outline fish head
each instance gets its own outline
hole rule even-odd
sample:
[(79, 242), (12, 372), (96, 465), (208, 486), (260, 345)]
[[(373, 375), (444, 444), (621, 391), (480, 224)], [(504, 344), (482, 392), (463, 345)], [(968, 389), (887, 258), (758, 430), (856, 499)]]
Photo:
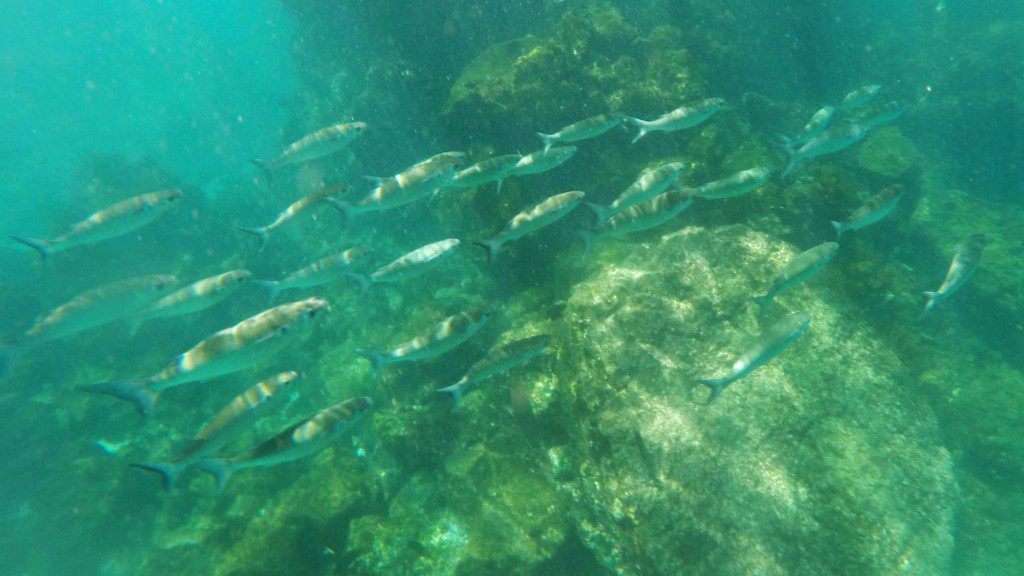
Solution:
[(171, 189), (154, 193), (153, 196), (152, 204), (156, 206), (167, 206), (175, 204), (183, 195), (183, 191), (179, 189)]
[(725, 99), (718, 97), (714, 97), (708, 99), (704, 101), (704, 107), (717, 110), (722, 109), (726, 107), (726, 103)]
[(175, 275), (157, 275), (150, 278), (148, 282), (148, 289), (154, 293), (166, 293), (173, 289), (178, 285), (179, 281)]
[(488, 307), (481, 307), (474, 307), (466, 311), (466, 316), (470, 319), (473, 324), (481, 325), (487, 322), (493, 314), (494, 310)]
[(547, 334), (540, 334), (526, 338), (525, 341), (531, 349), (542, 351), (547, 348), (551, 340), (551, 336)]
[(356, 246), (343, 251), (340, 255), (343, 263), (349, 263), (355, 260), (363, 257), (373, 252), (373, 249), (365, 246)]
[(364, 133), (368, 130), (368, 125), (363, 122), (353, 122), (348, 125), (353, 134), (358, 136)]
[(239, 269), (227, 272), (221, 275), (218, 283), (220, 288), (228, 288), (237, 286), (245, 283), (252, 277), (252, 273), (249, 270)]
[(743, 171), (744, 177), (752, 181), (767, 181), (771, 175), (771, 169), (766, 167), (756, 167)]

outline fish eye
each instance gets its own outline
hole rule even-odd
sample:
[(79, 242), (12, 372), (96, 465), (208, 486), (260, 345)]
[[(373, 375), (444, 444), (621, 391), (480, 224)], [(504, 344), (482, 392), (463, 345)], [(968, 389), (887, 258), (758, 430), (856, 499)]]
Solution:
[(309, 309), (308, 316), (310, 317), (314, 317), (317, 315), (318, 311), (317, 309), (311, 309), (310, 311)]

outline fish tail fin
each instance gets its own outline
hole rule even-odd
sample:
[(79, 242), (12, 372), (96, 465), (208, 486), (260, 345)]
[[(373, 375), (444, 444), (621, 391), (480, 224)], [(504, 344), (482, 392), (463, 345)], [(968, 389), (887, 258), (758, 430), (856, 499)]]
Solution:
[(171, 490), (178, 478), (185, 468), (181, 463), (170, 462), (166, 463), (131, 463), (130, 466), (158, 474), (160, 475), (165, 490)]
[(255, 236), (259, 242), (258, 246), (260, 250), (264, 249), (269, 239), (268, 231), (263, 227), (254, 227), (250, 228), (242, 227), (238, 227), (238, 230)]
[(786, 166), (780, 174), (780, 178), (784, 178), (790, 174), (795, 168), (799, 159), (794, 148), (794, 141), (782, 134), (778, 134), (777, 137), (780, 144), (787, 155), (788, 161)]
[(613, 213), (612, 209), (602, 206), (592, 202), (585, 202), (584, 204), (591, 210), (594, 212), (596, 219), (596, 224), (598, 226), (609, 218)]
[(931, 310), (933, 310), (938, 303), (938, 300), (940, 296), (940, 292), (927, 291), (923, 293), (928, 299), (924, 309), (920, 315), (918, 319), (919, 320), (923, 319)]
[(499, 240), (494, 239), (489, 240), (473, 241), (473, 243), (487, 251), (488, 255), (488, 261), (491, 265), (495, 262), (502, 245)]
[(83, 391), (91, 393), (110, 395), (133, 403), (141, 416), (145, 419), (153, 409), (160, 393), (149, 387), (147, 380), (127, 380), (125, 381), (114, 381), (83, 387)]
[(364, 293), (368, 290), (372, 283), (372, 281), (367, 275), (351, 272), (346, 272), (345, 275), (359, 285), (361, 293)]
[(547, 153), (550, 149), (552, 145), (554, 140), (554, 135), (546, 134), (538, 132), (537, 135), (542, 141), (544, 145), (543, 149), (543, 153)]
[(773, 300), (772, 296), (766, 293), (766, 294), (754, 297), (753, 299), (759, 308), (758, 319), (762, 323)]
[(273, 186), (273, 170), (274, 166), (273, 161), (262, 159), (251, 159), (250, 163), (261, 170), (267, 182), (268, 186)]
[(279, 281), (265, 280), (254, 280), (255, 284), (267, 289), (269, 294), (269, 303), (272, 305), (282, 290), (282, 286)]
[(388, 358), (386, 354), (376, 351), (362, 348), (358, 348), (353, 351), (358, 355), (370, 361), (375, 374), (378, 374), (380, 371), (387, 363)]
[(11, 239), (35, 250), (40, 256), (44, 263), (48, 262), (49, 258), (52, 253), (51, 243), (45, 240), (14, 236), (10, 236)]
[(440, 393), (445, 393), (451, 395), (453, 402), (456, 407), (460, 402), (461, 398), (463, 394), (463, 390), (462, 388), (463, 382), (460, 382), (453, 385), (442, 388), (436, 391)]
[(836, 240), (839, 240), (844, 230), (843, 224), (838, 221), (831, 221), (831, 223), (836, 232)]
[(344, 223), (346, 223), (352, 219), (352, 207), (351, 203), (332, 197), (328, 197), (324, 201), (336, 209), (342, 217)]
[(232, 471), (230, 463), (224, 459), (213, 458), (201, 460), (195, 464), (199, 469), (211, 475), (215, 478), (218, 490), (223, 489), (231, 475)]
[(592, 245), (597, 236), (595, 233), (587, 230), (579, 230), (577, 233), (582, 240), (584, 244), (583, 256), (585, 257), (588, 254), (592, 247)]
[(709, 404), (715, 400), (722, 392), (728, 384), (728, 380), (725, 378), (718, 378), (716, 379), (702, 379), (699, 381), (710, 389), (710, 393), (707, 402)]
[(634, 144), (648, 133), (649, 129), (648, 128), (649, 123), (640, 119), (632, 117), (626, 117), (625, 121), (637, 127), (638, 131), (630, 143)]

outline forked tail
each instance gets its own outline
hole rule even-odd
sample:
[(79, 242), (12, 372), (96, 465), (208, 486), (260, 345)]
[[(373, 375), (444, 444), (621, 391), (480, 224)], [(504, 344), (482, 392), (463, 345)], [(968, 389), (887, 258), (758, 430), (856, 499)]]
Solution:
[(175, 462), (169, 462), (165, 463), (131, 463), (130, 466), (158, 474), (161, 476), (164, 489), (170, 491), (178, 478), (188, 465)]
[(269, 239), (269, 235), (265, 227), (256, 227), (250, 228), (242, 227), (238, 227), (238, 230), (255, 236), (259, 240), (258, 248), (262, 251), (265, 247)]
[(114, 381), (88, 386), (81, 389), (85, 392), (108, 395), (132, 402), (144, 420), (153, 409), (159, 397), (159, 392), (152, 390), (146, 380), (127, 380), (125, 381)]
[(10, 236), (11, 239), (35, 250), (40, 256), (44, 263), (48, 262), (49, 258), (52, 253), (51, 243), (45, 240), (29, 238), (14, 236)]
[(258, 159), (251, 159), (250, 163), (260, 169), (264, 175), (269, 187), (273, 185), (273, 176), (274, 164), (272, 160)]
[(638, 131), (630, 143), (634, 144), (644, 136), (649, 133), (649, 122), (636, 118), (626, 116), (625, 121), (637, 127)]
[(537, 136), (543, 141), (543, 153), (546, 154), (550, 149), (554, 141), (555, 137), (554, 135), (546, 134), (537, 132)]
[(204, 459), (195, 464), (201, 470), (211, 475), (215, 478), (218, 490), (222, 489), (230, 477), (233, 470), (229, 462), (224, 459)]

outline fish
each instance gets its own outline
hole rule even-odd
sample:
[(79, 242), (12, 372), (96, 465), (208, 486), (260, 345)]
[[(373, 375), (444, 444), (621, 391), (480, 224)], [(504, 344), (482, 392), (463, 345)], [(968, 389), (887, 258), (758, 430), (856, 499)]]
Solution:
[(268, 280), (257, 280), (255, 283), (269, 290), (271, 304), (280, 293), (284, 290), (309, 288), (323, 285), (348, 276), (353, 263), (362, 259), (372, 251), (367, 247), (353, 247), (316, 261), (310, 265), (293, 272), (278, 281)]
[(708, 403), (713, 402), (729, 384), (745, 376), (779, 356), (809, 325), (810, 319), (806, 313), (795, 313), (778, 321), (751, 342), (743, 353), (736, 359), (731, 367), (729, 374), (723, 377), (700, 379), (701, 383), (710, 388)]
[(702, 185), (693, 190), (693, 195), (707, 199), (720, 199), (736, 197), (751, 192), (766, 183), (770, 179), (771, 170), (765, 167), (757, 167), (744, 170), (723, 179)]
[(815, 138), (826, 130), (836, 112), (836, 108), (832, 106), (824, 106), (814, 114), (805, 126), (799, 135), (789, 140), (794, 144), (801, 144)]
[(851, 92), (846, 95), (837, 107), (840, 110), (851, 110), (865, 104), (875, 97), (881, 90), (881, 85), (866, 85)]
[(264, 311), (228, 328), (218, 331), (175, 358), (162, 370), (146, 378), (107, 382), (85, 387), (83, 391), (112, 396), (132, 402), (144, 419), (152, 411), (163, 390), (189, 383), (204, 381), (243, 370), (272, 357), (298, 334), (328, 307), (328, 301), (313, 297), (280, 305)]
[(599, 136), (621, 124), (625, 116), (617, 114), (601, 114), (580, 121), (564, 127), (552, 134), (536, 133), (543, 143), (543, 153), (549, 151), (553, 144), (575, 142), (592, 138)]
[(503, 230), (493, 238), (474, 242), (488, 252), (489, 262), (494, 263), (503, 245), (550, 225), (567, 215), (580, 204), (584, 196), (584, 192), (578, 191), (570, 191), (554, 195), (522, 211), (511, 219)]
[(45, 263), (53, 254), (75, 247), (92, 244), (119, 237), (139, 229), (154, 221), (173, 207), (183, 194), (181, 190), (173, 189), (144, 194), (116, 203), (93, 214), (84, 220), (72, 226), (70, 230), (59, 236), (51, 239), (40, 239), (15, 236), (10, 236), (11, 239), (35, 250)]
[(884, 188), (881, 192), (870, 198), (847, 218), (842, 221), (831, 221), (832, 225), (836, 231), (837, 241), (846, 230), (857, 230), (880, 221), (891, 213), (899, 203), (903, 193), (903, 188), (899, 184)]
[(838, 242), (825, 242), (801, 253), (792, 259), (771, 282), (765, 294), (754, 297), (755, 301), (760, 308), (762, 317), (774, 298), (804, 283), (823, 269), (838, 254), (839, 246)]
[(445, 152), (417, 163), (389, 178), (367, 177), (376, 183), (375, 188), (358, 201), (352, 202), (335, 200), (331, 201), (349, 220), (362, 213), (384, 211), (411, 203), (423, 198), (432, 197), (452, 182), (456, 173), (465, 163), (465, 154), (461, 152)]
[(441, 321), (422, 334), (396, 347), (389, 352), (382, 352), (361, 348), (356, 349), (355, 353), (370, 361), (375, 372), (390, 364), (421, 361), (434, 358), (452, 350), (472, 337), (491, 318), (492, 310), (480, 307), (475, 307), (451, 316)]
[(668, 132), (686, 129), (697, 126), (706, 121), (725, 106), (724, 98), (709, 98), (690, 105), (685, 105), (665, 114), (654, 120), (646, 121), (628, 116), (624, 119), (638, 128), (638, 132), (632, 141), (633, 144), (650, 132), (661, 131)]
[(143, 323), (150, 320), (168, 318), (191, 314), (210, 308), (226, 299), (249, 280), (252, 275), (250, 271), (238, 269), (200, 280), (159, 299), (130, 317), (130, 334), (134, 335)]
[(901, 117), (907, 111), (908, 107), (897, 102), (893, 101), (881, 107), (876, 113), (861, 121), (862, 125), (869, 129), (892, 122)]
[(514, 154), (493, 157), (470, 166), (456, 173), (448, 187), (466, 188), (480, 186), (492, 182), (497, 182), (496, 192), (500, 193), (505, 178), (523, 157), (522, 155)]
[(364, 292), (372, 285), (378, 283), (396, 283), (412, 277), (418, 276), (432, 269), (442, 262), (444, 258), (454, 253), (461, 243), (458, 239), (450, 238), (423, 246), (404, 255), (390, 263), (379, 268), (369, 275), (348, 273), (347, 276), (358, 283)]
[(522, 176), (542, 173), (553, 169), (563, 164), (573, 157), (577, 151), (577, 147), (573, 146), (559, 146), (544, 150), (535, 152), (522, 157), (518, 163), (508, 172), (507, 176)]
[(349, 187), (345, 184), (340, 184), (319, 189), (301, 198), (279, 213), (273, 222), (265, 226), (248, 228), (239, 226), (240, 231), (253, 235), (259, 240), (259, 248), (263, 250), (269, 239), (269, 233), (285, 224), (300, 214), (321, 203), (326, 203), (337, 208), (330, 200), (336, 195), (344, 193)]
[(863, 125), (853, 124), (847, 124), (841, 127), (827, 131), (808, 141), (798, 148), (794, 149), (794, 145), (787, 139), (783, 137), (782, 142), (785, 150), (789, 158), (789, 162), (781, 174), (783, 178), (789, 175), (800, 163), (821, 156), (841, 151), (855, 144), (867, 136), (869, 129)]
[(308, 418), (288, 427), (275, 436), (260, 444), (243, 454), (232, 458), (211, 458), (200, 460), (196, 464), (199, 469), (213, 476), (216, 480), (218, 489), (222, 489), (232, 474), (241, 470), (260, 467), (269, 467), (296, 460), (316, 454), (338, 440), (344, 433), (352, 430), (364, 413), (373, 407), (373, 401), (367, 397), (355, 397), (325, 408)]
[(274, 399), (283, 393), (299, 375), (293, 371), (280, 373), (265, 379), (245, 390), (219, 411), (214, 417), (204, 424), (191, 440), (189, 444), (174, 460), (167, 462), (141, 463), (132, 463), (131, 466), (159, 474), (165, 489), (170, 490), (183, 472), (198, 462), (212, 456), (238, 436), (266, 407)]
[(671, 162), (646, 170), (624, 191), (607, 208), (593, 203), (586, 204), (595, 214), (598, 224), (605, 221), (618, 212), (633, 205), (649, 200), (662, 193), (677, 180), (685, 168), (685, 164), (681, 162)]
[(290, 144), (276, 157), (269, 159), (254, 159), (249, 162), (261, 169), (265, 174), (268, 182), (272, 182), (274, 172), (285, 166), (302, 163), (329, 155), (346, 148), (350, 143), (367, 130), (367, 124), (360, 122), (336, 124), (316, 131)]
[(987, 238), (982, 234), (974, 234), (958, 245), (955, 250), (953, 259), (943, 282), (937, 291), (929, 291), (924, 293), (928, 300), (920, 318), (922, 318), (938, 305), (949, 298), (967, 283), (978, 268), (984, 248), (987, 244)]
[(593, 230), (584, 230), (577, 232), (585, 243), (584, 254), (588, 253), (593, 241), (605, 237), (621, 237), (627, 234), (651, 229), (672, 219), (690, 206), (694, 198), (692, 190), (682, 187), (677, 187), (659, 195), (652, 199), (629, 207), (615, 214), (602, 222)]
[(494, 376), (506, 373), (514, 368), (527, 364), (535, 357), (543, 353), (546, 349), (550, 341), (550, 336), (542, 334), (514, 341), (491, 350), (485, 357), (474, 363), (460, 380), (452, 385), (439, 389), (439, 393), (450, 394), (456, 406), (468, 389)]

